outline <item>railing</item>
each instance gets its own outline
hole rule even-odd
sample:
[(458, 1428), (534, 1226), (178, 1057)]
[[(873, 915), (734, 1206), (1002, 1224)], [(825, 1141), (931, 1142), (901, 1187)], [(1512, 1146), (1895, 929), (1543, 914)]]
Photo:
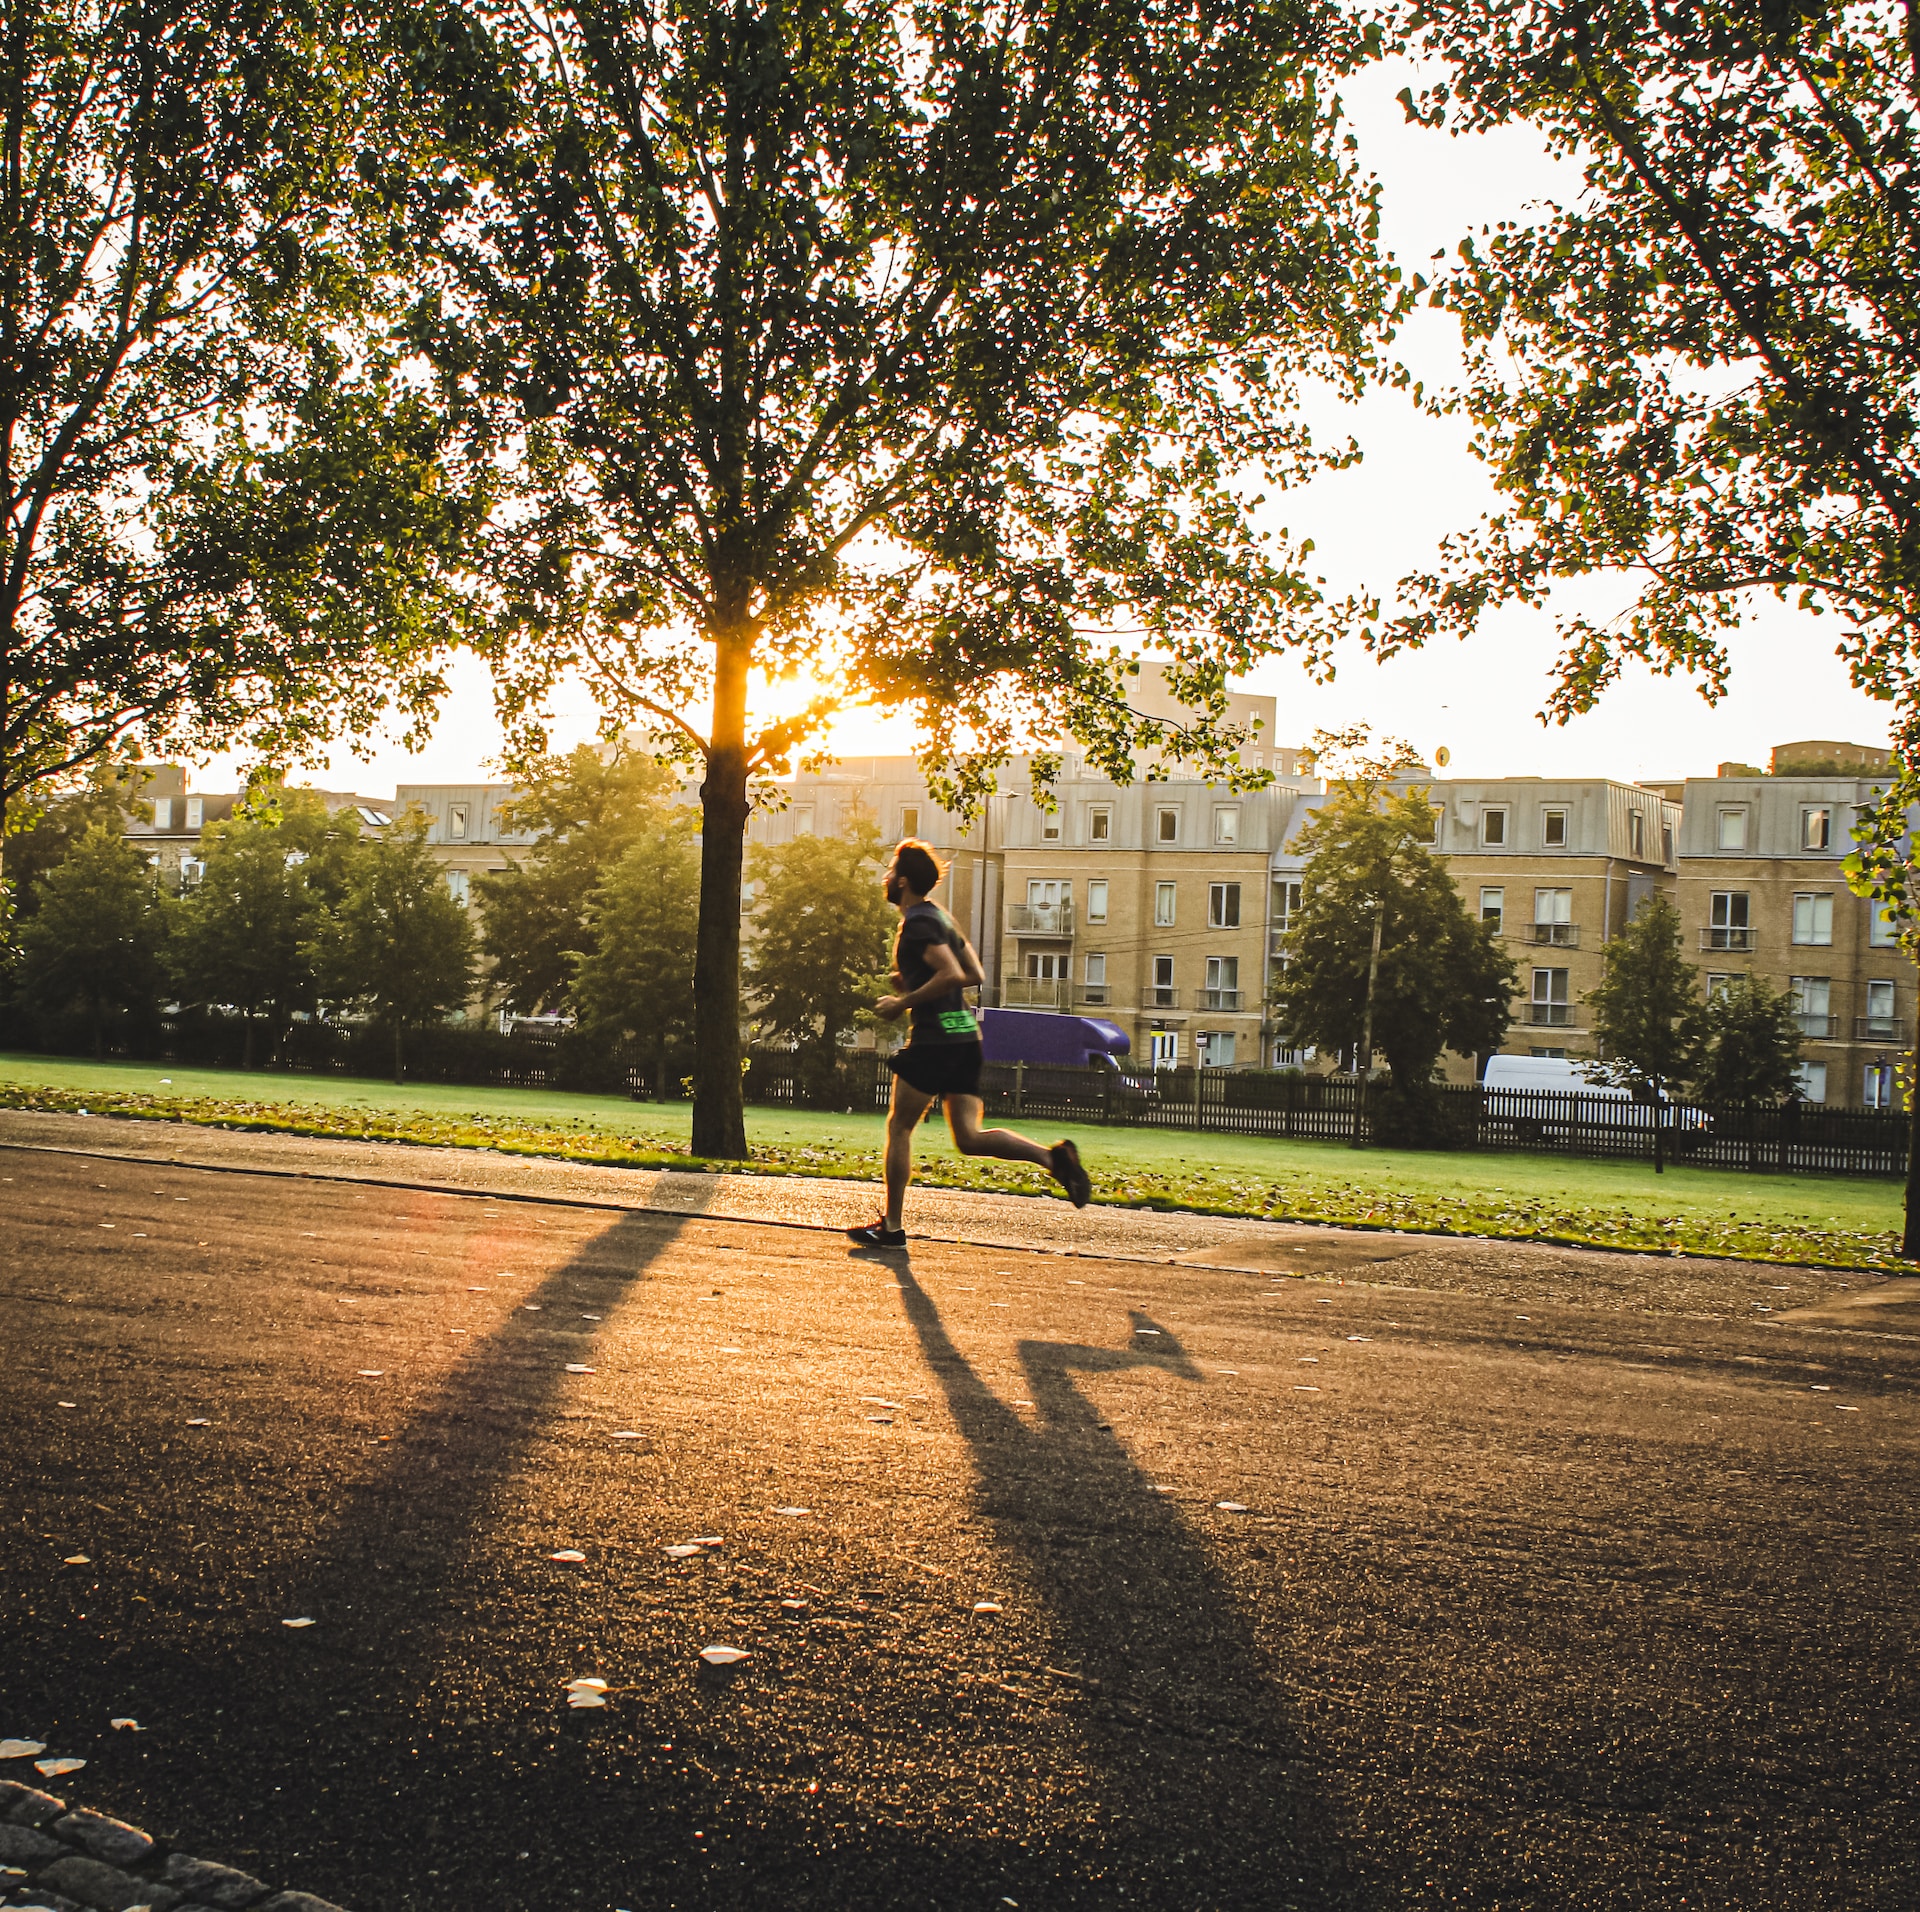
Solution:
[(1720, 926), (1702, 928), (1700, 946), (1703, 951), (1750, 952), (1754, 949), (1754, 930), (1749, 926)]
[(1816, 1012), (1796, 1012), (1795, 1019), (1803, 1036), (1814, 1039), (1830, 1039), (1836, 1035), (1838, 1018), (1832, 1014)]
[(1854, 1041), (1882, 1043), (1904, 1048), (1906, 1044), (1906, 1027), (1904, 1019), (1868, 1016), (1854, 1018)]
[(1242, 992), (1237, 988), (1203, 988), (1197, 992), (1196, 1005), (1200, 1011), (1227, 1012), (1236, 1012), (1240, 1009)]
[(1071, 937), (1074, 932), (1074, 909), (1071, 903), (1044, 905), (1014, 903), (1008, 906), (1008, 929), (1011, 934)]
[(1575, 924), (1537, 922), (1529, 926), (1529, 939), (1534, 945), (1558, 947), (1577, 947), (1579, 942), (1579, 926)]
[(1072, 985), (1065, 979), (1008, 977), (1004, 980), (1001, 993), (1002, 1005), (1006, 1007), (1065, 1011), (1069, 1006)]
[(1573, 1006), (1567, 1003), (1529, 1002), (1526, 1006), (1528, 1011), (1527, 1022), (1535, 1026), (1571, 1026), (1574, 1020)]
[(1147, 985), (1142, 992), (1142, 1008), (1149, 1010), (1174, 1010), (1180, 1008), (1180, 991), (1172, 985)]

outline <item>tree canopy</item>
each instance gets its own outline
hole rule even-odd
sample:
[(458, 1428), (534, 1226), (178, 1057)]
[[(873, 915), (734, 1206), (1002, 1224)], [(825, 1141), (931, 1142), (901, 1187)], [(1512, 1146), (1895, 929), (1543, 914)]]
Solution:
[(1703, 1101), (1723, 1107), (1780, 1102), (1798, 1089), (1802, 1033), (1792, 993), (1772, 988), (1764, 978), (1749, 973), (1732, 977), (1710, 997), (1703, 1014), (1693, 1080), (1694, 1092)]
[(1278, 1035), (1291, 1046), (1357, 1050), (1361, 1044), (1376, 911), (1381, 921), (1380, 956), (1373, 994), (1373, 1040), (1387, 1058), (1396, 1089), (1418, 1096), (1430, 1082), (1444, 1049), (1471, 1056), (1499, 1050), (1509, 1024), (1517, 971), (1490, 929), (1472, 919), (1444, 865), (1432, 854), (1433, 802), (1425, 790), (1393, 791), (1363, 777), (1337, 781), (1302, 833), (1302, 899), (1283, 943), (1281, 969), (1270, 999)]
[[(1706, 1023), (1698, 973), (1684, 951), (1680, 914), (1667, 897), (1655, 892), (1603, 947), (1603, 981), (1586, 996), (1600, 1059), (1587, 1067), (1593, 1076), (1632, 1088), (1637, 1099), (1659, 1107), (1668, 1090), (1700, 1072)], [(1664, 1123), (1654, 1123), (1656, 1170), (1663, 1166), (1661, 1145)]]
[[(701, 769), (704, 814), (695, 1147), (708, 1156), (743, 1154), (739, 1058), (741, 846), (755, 777), (781, 772), (842, 697), (872, 695), (918, 712), (946, 796), (976, 797), (1023, 733), (1079, 736), (1096, 764), (1131, 777), (1133, 747), (1163, 727), (1130, 711), (1118, 627), (1137, 629), (1174, 662), (1172, 686), (1200, 709), (1181, 745), (1234, 775), (1225, 676), (1286, 641), (1324, 644), (1332, 625), (1301, 546), (1256, 528), (1254, 492), (1317, 468), (1296, 404), (1306, 374), (1355, 390), (1397, 293), (1327, 77), (1367, 45), (1344, 11), (1321, 0), (1181, 0), (1147, 11), (1054, 0), (1037, 9), (875, 0), (780, 7), (692, 0), (647, 16), (598, 0), (564, 9), (486, 4), (413, 17), (411, 96), (439, 163), (390, 165), (380, 187), (407, 208), (424, 267), (409, 334), (437, 371), (441, 402), (478, 450), (524, 449), (482, 595), (495, 620), (509, 715), (532, 726), (558, 673), (584, 670), (615, 723), (642, 718)], [(799, 717), (753, 716), (752, 682), (795, 670), (823, 685)]]

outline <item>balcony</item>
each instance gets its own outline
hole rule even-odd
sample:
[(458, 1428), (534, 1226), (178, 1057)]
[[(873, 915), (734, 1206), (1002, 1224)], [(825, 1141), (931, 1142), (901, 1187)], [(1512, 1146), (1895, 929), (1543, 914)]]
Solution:
[(1828, 1013), (1800, 1011), (1795, 1013), (1795, 1020), (1803, 1036), (1814, 1039), (1832, 1039), (1837, 1033), (1838, 1017)]
[(1071, 938), (1074, 933), (1074, 910), (1071, 902), (1056, 904), (1009, 904), (1008, 909), (1008, 931), (1014, 935)]
[(1526, 1019), (1527, 1023), (1534, 1026), (1572, 1026), (1574, 1019), (1573, 1006), (1567, 1003), (1529, 1002), (1526, 1006), (1528, 1012)]
[(1907, 1040), (1904, 1020), (1898, 1018), (1866, 1016), (1854, 1018), (1854, 1041), (1879, 1043), (1904, 1049)]
[(1070, 1005), (1072, 991), (1071, 984), (1065, 978), (1041, 978), (1007, 977), (1001, 992), (1001, 1003), (1003, 1007), (1058, 1011), (1066, 1011)]
[(1528, 927), (1529, 940), (1533, 945), (1569, 948), (1577, 947), (1579, 943), (1579, 926), (1575, 924), (1535, 922)]
[(1731, 952), (1750, 952), (1755, 948), (1754, 929), (1745, 925), (1708, 927), (1701, 931), (1700, 949), (1704, 951)]
[(1177, 1010), (1180, 1006), (1180, 991), (1172, 985), (1148, 985), (1142, 992), (1142, 1009), (1152, 1011)]
[(1109, 1007), (1112, 999), (1110, 987), (1104, 984), (1087, 984), (1082, 986), (1079, 992), (1079, 1003), (1085, 1007)]
[(1225, 1012), (1238, 1012), (1241, 1007), (1242, 992), (1237, 988), (1202, 988), (1197, 992), (1196, 1007), (1202, 1011)]

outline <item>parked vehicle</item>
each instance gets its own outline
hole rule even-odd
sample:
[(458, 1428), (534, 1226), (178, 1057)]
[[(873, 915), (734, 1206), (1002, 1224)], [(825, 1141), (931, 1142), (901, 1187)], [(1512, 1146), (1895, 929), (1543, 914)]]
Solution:
[[(1651, 1128), (1656, 1116), (1650, 1094), (1596, 1078), (1580, 1063), (1570, 1059), (1495, 1054), (1488, 1061), (1481, 1085), (1484, 1092), (1484, 1120), (1489, 1130), (1508, 1132), (1516, 1142), (1535, 1143), (1581, 1124), (1589, 1126), (1598, 1118), (1625, 1128)], [(1680, 1104), (1664, 1092), (1660, 1098), (1662, 1123), (1677, 1153), (1706, 1136), (1712, 1124), (1706, 1111)], [(1567, 1096), (1564, 1119), (1552, 1111), (1556, 1105), (1531, 1099), (1551, 1095)], [(1529, 1098), (1523, 1109), (1517, 1102), (1511, 1111), (1502, 1107), (1503, 1092), (1517, 1092)]]
[(1124, 1068), (1120, 1059), (1130, 1053), (1130, 1038), (1119, 1026), (1105, 1019), (1041, 1011), (989, 1008), (982, 1012), (984, 1061), (989, 1065), (1023, 1064), (1036, 1068), (1096, 1069), (1111, 1073), (1110, 1092), (1116, 1100), (1138, 1102), (1156, 1100), (1160, 1090), (1150, 1074), (1142, 1076)]

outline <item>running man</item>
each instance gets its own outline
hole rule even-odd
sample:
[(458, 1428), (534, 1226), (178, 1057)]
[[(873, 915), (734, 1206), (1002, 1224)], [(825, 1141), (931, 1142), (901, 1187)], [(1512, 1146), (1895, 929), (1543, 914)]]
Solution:
[(979, 1091), (983, 1057), (979, 1025), (963, 993), (985, 980), (977, 955), (954, 921), (928, 898), (946, 874), (926, 843), (910, 839), (899, 843), (885, 878), (885, 897), (902, 915), (892, 955), (894, 991), (877, 1002), (877, 1014), (888, 1022), (909, 1015), (909, 1043), (889, 1061), (894, 1074), (885, 1155), (886, 1209), (873, 1223), (847, 1231), (862, 1246), (897, 1247), (907, 1243), (902, 1216), (904, 1197), (911, 1177), (913, 1132), (932, 1102), (942, 1100), (953, 1141), (962, 1154), (1028, 1162), (1049, 1169), (1078, 1207), (1090, 1200), (1091, 1185), (1074, 1143), (1065, 1139), (1048, 1148), (1007, 1129), (981, 1129), (983, 1106)]

